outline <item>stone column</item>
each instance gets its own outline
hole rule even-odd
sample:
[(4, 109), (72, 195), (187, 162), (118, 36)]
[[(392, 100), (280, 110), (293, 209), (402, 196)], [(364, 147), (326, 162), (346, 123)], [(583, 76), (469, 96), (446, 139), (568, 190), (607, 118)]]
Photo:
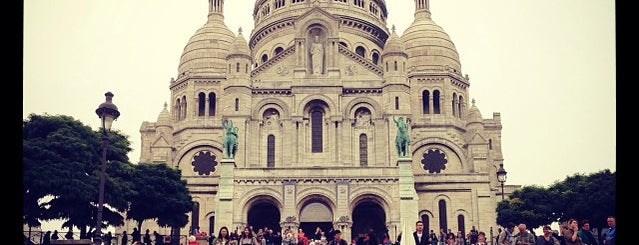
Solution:
[(235, 227), (233, 221), (233, 211), (234, 205), (233, 201), (234, 185), (234, 169), (236, 166), (235, 159), (222, 159), (220, 162), (220, 178), (219, 182), (218, 191), (216, 197), (215, 222), (214, 227), (221, 227), (225, 226), (230, 228)]
[(412, 235), (415, 223), (418, 219), (418, 197), (414, 185), (414, 180), (412, 168), (412, 158), (400, 157), (397, 162), (399, 173), (400, 217), (400, 229), (402, 233), (401, 245), (414, 245), (414, 239)]

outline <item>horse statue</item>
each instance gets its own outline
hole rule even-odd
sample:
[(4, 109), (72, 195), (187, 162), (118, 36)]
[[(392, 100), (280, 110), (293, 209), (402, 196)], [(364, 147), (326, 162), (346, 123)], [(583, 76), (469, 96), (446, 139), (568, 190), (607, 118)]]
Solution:
[(396, 148), (398, 153), (399, 157), (408, 157), (408, 147), (410, 142), (410, 138), (408, 134), (408, 122), (402, 117), (398, 117), (400, 118), (396, 119), (393, 116), (393, 120), (396, 124), (397, 128), (397, 133), (395, 141)]
[(228, 120), (222, 119), (222, 124), (225, 130), (224, 136), (223, 137), (222, 144), (224, 148), (224, 157), (227, 159), (232, 159), (234, 158), (238, 148), (238, 128), (234, 126), (232, 121)]

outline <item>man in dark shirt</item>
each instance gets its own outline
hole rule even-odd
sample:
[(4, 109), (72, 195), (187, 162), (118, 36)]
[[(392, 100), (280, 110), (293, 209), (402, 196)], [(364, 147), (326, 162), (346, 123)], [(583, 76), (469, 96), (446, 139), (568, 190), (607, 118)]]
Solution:
[(327, 245), (348, 245), (346, 241), (341, 238), (341, 231), (339, 230), (335, 230), (333, 236), (333, 240), (329, 242), (329, 244)]

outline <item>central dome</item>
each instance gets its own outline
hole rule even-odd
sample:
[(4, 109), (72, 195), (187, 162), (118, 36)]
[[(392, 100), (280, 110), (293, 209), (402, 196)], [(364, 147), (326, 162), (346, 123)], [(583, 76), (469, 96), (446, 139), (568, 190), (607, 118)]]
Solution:
[(446, 67), (453, 69), (453, 72), (461, 74), (461, 66), (459, 56), (454, 44), (447, 33), (431, 19), (429, 14), (417, 13), (414, 22), (406, 29), (401, 38), (404, 43), (408, 57), (407, 63), (412, 72), (427, 71), (440, 71)]
[(186, 45), (182, 54), (178, 71), (178, 77), (183, 75), (187, 72), (192, 73), (217, 74), (224, 74), (226, 70), (226, 56), (228, 55), (231, 43), (235, 40), (235, 35), (224, 23), (222, 14), (217, 13), (210, 13), (206, 24), (195, 32)]

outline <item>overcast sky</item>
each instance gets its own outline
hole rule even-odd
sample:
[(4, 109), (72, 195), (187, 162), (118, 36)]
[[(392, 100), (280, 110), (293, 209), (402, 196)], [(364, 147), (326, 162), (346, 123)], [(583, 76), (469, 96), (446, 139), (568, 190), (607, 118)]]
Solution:
[[(463, 73), (470, 76), (470, 98), (474, 99), (484, 118), (492, 118), (493, 112), (500, 112), (503, 126), (502, 141), (504, 164), (508, 174), (507, 184), (546, 186), (577, 173), (589, 174), (605, 169), (616, 170), (616, 76), (614, 0), (432, 0), (430, 4), (432, 19), (449, 34), (459, 53)], [(94, 110), (105, 100), (104, 93), (111, 90), (115, 95), (113, 100), (122, 114), (112, 127), (129, 136), (133, 149), (129, 156), (132, 162), (139, 161), (140, 137), (139, 129), (143, 121), (155, 122), (165, 102), (170, 102), (169, 81), (176, 76), (181, 54), (190, 37), (206, 23), (208, 0), (100, 0), (25, 0), (24, 8), (23, 119), (31, 113), (71, 116), (96, 130), (101, 122)], [(225, 5), (225, 23), (235, 34), (241, 25), (247, 40), (253, 27), (252, 12), (254, 0), (226, 0)], [(388, 28), (395, 24), (399, 36), (413, 22), (414, 0), (387, 0)]]

